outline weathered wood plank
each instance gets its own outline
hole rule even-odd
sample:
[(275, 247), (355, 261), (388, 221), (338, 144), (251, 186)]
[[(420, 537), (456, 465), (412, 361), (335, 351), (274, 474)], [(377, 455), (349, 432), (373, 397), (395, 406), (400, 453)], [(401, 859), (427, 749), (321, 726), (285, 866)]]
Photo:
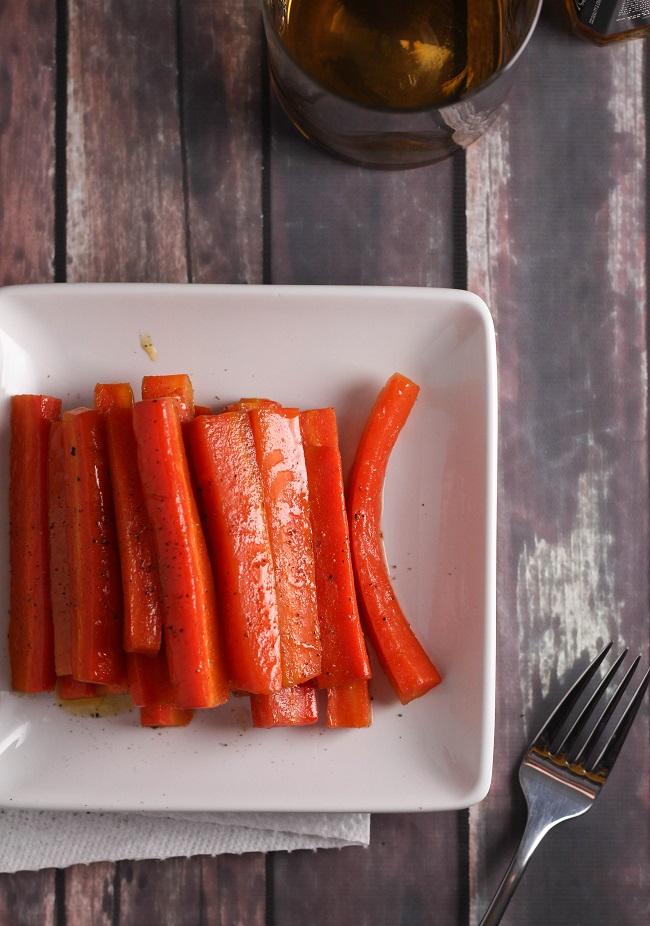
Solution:
[(181, 45), (183, 138), (187, 171), (190, 277), (193, 282), (260, 283), (263, 275), (262, 155), (262, 36), (259, 6), (244, 0), (216, 3), (211, 0), (181, 1)]
[(342, 926), (394, 926), (401, 923), (416, 926), (420, 924), (460, 924), (459, 911), (460, 902), (456, 863), (456, 813), (373, 815), (370, 847), (313, 853), (301, 852), (274, 854), (273, 926), (299, 926), (326, 923)]
[(0, 923), (4, 926), (56, 926), (56, 915), (55, 874), (53, 869), (47, 869), (37, 872), (21, 872), (13, 874), (0, 874)]
[(187, 269), (183, 175), (178, 102), (176, 23), (176, 4), (170, 0), (143, 0), (135, 4), (125, 0), (100, 0), (92, 3), (70, 0), (69, 9), (67, 185), (68, 189), (68, 281), (150, 281), (181, 282), (187, 280)]
[[(632, 43), (603, 51), (585, 44), (543, 21), (531, 46), (505, 115), (468, 154), (469, 283), (493, 308), (498, 330), (501, 426), (498, 591), (499, 606), (497, 744), (493, 786), (487, 800), (471, 812), (473, 921), (477, 923), (500, 879), (522, 829), (524, 808), (513, 772), (527, 743), (571, 676), (576, 658), (584, 664), (602, 640), (611, 638), (647, 652), (648, 555), (645, 288), (645, 140), (643, 45)], [(552, 833), (542, 844), (504, 920), (508, 923), (588, 922), (594, 926), (636, 924), (646, 920), (650, 903), (649, 870), (648, 705), (604, 794), (592, 812)]]
[(117, 868), (117, 889), (119, 896), (119, 916), (116, 921), (122, 926), (134, 926), (150, 922), (160, 926), (192, 926), (199, 923), (203, 926), (264, 926), (265, 894), (265, 861), (262, 853), (240, 856), (176, 858), (161, 861), (148, 860), (132, 862), (120, 862)]
[(271, 175), (271, 274), (273, 283), (316, 284), (447, 286), (453, 285), (453, 164), (449, 161), (413, 171), (397, 172), (369, 171), (342, 163), (311, 147), (296, 131), (273, 100)]
[(115, 865), (107, 862), (100, 862), (87, 865), (74, 865), (65, 870), (64, 878), (63, 919), (65, 926), (112, 926), (116, 921), (116, 914), (119, 909), (119, 899), (116, 895)]
[(55, 85), (56, 5), (49, 0), (14, 0), (0, 4), (0, 285), (51, 281), (53, 277), (54, 239)]

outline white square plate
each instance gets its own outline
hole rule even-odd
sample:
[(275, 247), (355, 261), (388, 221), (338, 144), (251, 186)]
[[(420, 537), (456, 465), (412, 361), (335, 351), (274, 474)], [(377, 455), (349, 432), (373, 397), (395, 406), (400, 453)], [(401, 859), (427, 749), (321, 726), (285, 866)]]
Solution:
[[(262, 395), (296, 407), (334, 406), (338, 414), (344, 467), (349, 466), (359, 434), (377, 393), (391, 374), (399, 370), (422, 386), (419, 398), (392, 455), (386, 480), (383, 525), (387, 555), (399, 600), (417, 633), (444, 676), (442, 685), (407, 707), (399, 703), (377, 667), (372, 681), (374, 724), (365, 730), (328, 730), (323, 723), (299, 729), (254, 730), (246, 699), (234, 698), (223, 707), (197, 715), (189, 728), (164, 730), (140, 729), (137, 710), (101, 718), (77, 716), (57, 705), (54, 695), (22, 696), (10, 693), (6, 646), (0, 647), (0, 804), (4, 806), (102, 810), (363, 811), (429, 811), (465, 807), (482, 799), (489, 788), (492, 761), (495, 671), (495, 528), (497, 404), (495, 337), (489, 310), (477, 296), (462, 291), (406, 288), (90, 284), (21, 287), (0, 289), (0, 494), (7, 499), (10, 395), (45, 392), (62, 398), (65, 407), (91, 403), (96, 381), (130, 381), (136, 390), (145, 373), (190, 373), (198, 402), (216, 407), (243, 396)], [(0, 640), (5, 640), (8, 605), (8, 524), (5, 504), (0, 514)], [(158, 353), (154, 362), (140, 345), (147, 336)]]

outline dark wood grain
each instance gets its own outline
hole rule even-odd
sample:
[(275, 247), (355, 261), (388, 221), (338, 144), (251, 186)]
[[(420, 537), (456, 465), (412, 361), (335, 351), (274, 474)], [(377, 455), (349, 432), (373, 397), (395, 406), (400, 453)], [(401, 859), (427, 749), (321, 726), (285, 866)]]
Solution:
[(345, 848), (335, 852), (278, 854), (274, 858), (274, 878), (272, 922), (275, 926), (335, 923), (339, 926), (394, 926), (398, 924), (459, 924), (463, 922), (464, 899), (460, 893), (462, 882), (457, 876), (456, 813), (440, 814), (373, 815), (370, 848)]
[(117, 870), (117, 887), (119, 894), (119, 924), (154, 923), (158, 926), (188, 926), (199, 923), (203, 926), (230, 926), (235, 923), (250, 926), (264, 926), (265, 896), (265, 862), (263, 854), (252, 854), (244, 859), (226, 855), (215, 858), (202, 857), (169, 859), (163, 862), (149, 860), (119, 863)]
[(150, 281), (181, 282), (187, 279), (185, 215), (177, 71), (176, 6), (173, 0), (101, 0), (91, 3), (69, 0), (67, 150), (68, 226), (68, 281)]
[(4, 926), (56, 926), (55, 874), (53, 869), (46, 869), (38, 872), (20, 872), (13, 874), (0, 874), (0, 923)]
[(49, 0), (25, 0), (23, 3), (0, 3), (0, 203), (0, 285), (33, 282), (50, 282), (53, 278), (54, 241), (55, 95), (56, 4)]
[(181, 4), (180, 37), (182, 76), (183, 141), (186, 160), (188, 204), (190, 276), (192, 281), (206, 283), (260, 283), (263, 278), (263, 219), (262, 196), (263, 132), (264, 115), (262, 106), (264, 66), (260, 10), (257, 4), (241, 0), (219, 3), (208, 0), (183, 0)]
[(65, 870), (63, 895), (60, 899), (66, 926), (113, 926), (119, 906), (119, 897), (116, 893), (115, 865), (111, 863), (99, 862), (88, 865), (74, 865)]
[(453, 183), (453, 163), (449, 161), (415, 171), (385, 173), (365, 170), (339, 162), (309, 145), (293, 128), (274, 100), (272, 110), (271, 182), (271, 279), (274, 283), (319, 284), (449, 286), (453, 283), (454, 218), (452, 197)]
[[(496, 320), (499, 344), (501, 437), (498, 589), (499, 611), (497, 745), (493, 788), (487, 800), (472, 811), (473, 922), (478, 920), (502, 874), (523, 825), (524, 806), (513, 772), (526, 744), (575, 670), (607, 638), (647, 652), (648, 551), (645, 320), (645, 162), (643, 50), (638, 43), (603, 51), (577, 42), (555, 23), (543, 19), (507, 110), (491, 133), (468, 153), (469, 285), (488, 300)], [(647, 865), (638, 863), (650, 853), (647, 704), (618, 767), (594, 811), (550, 835), (539, 849), (503, 923), (638, 924), (646, 919), (650, 901)]]

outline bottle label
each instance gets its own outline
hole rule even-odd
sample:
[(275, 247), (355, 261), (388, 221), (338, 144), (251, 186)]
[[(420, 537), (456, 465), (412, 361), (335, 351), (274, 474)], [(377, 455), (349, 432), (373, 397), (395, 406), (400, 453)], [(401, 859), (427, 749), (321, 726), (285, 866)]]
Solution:
[(585, 26), (603, 35), (607, 35), (624, 32), (639, 28), (650, 22), (650, 0), (573, 0), (579, 21)]

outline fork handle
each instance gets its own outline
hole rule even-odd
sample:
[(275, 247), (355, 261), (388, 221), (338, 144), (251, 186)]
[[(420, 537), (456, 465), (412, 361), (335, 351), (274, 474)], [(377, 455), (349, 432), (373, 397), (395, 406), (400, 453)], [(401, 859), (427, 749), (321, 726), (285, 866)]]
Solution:
[(552, 828), (553, 823), (540, 826), (540, 822), (529, 816), (518, 848), (504, 876), (502, 881), (479, 926), (496, 926), (501, 920), (533, 853), (545, 835)]

